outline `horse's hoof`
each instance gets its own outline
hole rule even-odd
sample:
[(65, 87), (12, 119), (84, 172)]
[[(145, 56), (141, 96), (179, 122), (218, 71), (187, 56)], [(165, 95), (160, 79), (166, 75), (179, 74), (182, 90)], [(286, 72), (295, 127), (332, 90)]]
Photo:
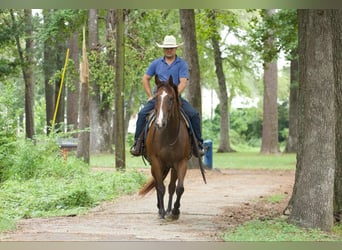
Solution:
[(179, 219), (179, 213), (178, 215), (170, 214), (172, 213), (168, 214), (167, 214), (165, 219), (168, 221), (174, 221)]

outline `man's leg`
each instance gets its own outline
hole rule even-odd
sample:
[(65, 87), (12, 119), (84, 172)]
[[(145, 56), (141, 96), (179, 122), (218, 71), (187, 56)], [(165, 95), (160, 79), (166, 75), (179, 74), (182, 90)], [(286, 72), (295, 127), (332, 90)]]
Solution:
[(146, 122), (146, 118), (150, 112), (154, 107), (155, 103), (155, 99), (153, 99), (148, 102), (145, 105), (139, 112), (138, 114), (138, 118), (136, 124), (136, 129), (134, 139), (135, 141), (133, 146), (131, 147), (130, 152), (133, 156), (140, 156), (142, 153), (142, 145), (144, 137), (144, 135), (143, 134)]

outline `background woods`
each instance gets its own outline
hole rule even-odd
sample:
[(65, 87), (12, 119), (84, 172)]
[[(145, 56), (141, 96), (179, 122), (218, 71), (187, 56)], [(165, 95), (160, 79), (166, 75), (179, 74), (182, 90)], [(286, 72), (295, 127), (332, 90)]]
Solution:
[[(165, 35), (172, 34), (185, 45), (176, 52), (189, 63), (190, 76), (186, 97), (201, 114), (203, 138), (212, 140), (217, 152), (224, 153), (247, 150), (256, 150), (262, 154), (297, 153), (296, 178), (293, 195), (288, 207), (290, 212), (289, 222), (306, 227), (317, 227), (328, 231), (332, 228), (334, 219), (341, 215), (342, 188), (341, 103), (341, 39), (342, 13), (338, 10), (230, 10), (207, 9), (175, 10), (132, 9), (126, 10), (97, 9), (83, 10), (55, 9), (35, 10), (27, 9), (0, 9), (0, 107), (0, 181), (6, 181), (7, 171), (15, 162), (10, 158), (16, 150), (13, 142), (32, 141), (37, 148), (47, 138), (78, 139), (76, 156), (89, 164), (91, 155), (105, 153), (113, 154), (113, 164), (120, 170), (126, 169), (126, 150), (131, 143), (136, 114), (146, 99), (141, 83), (141, 78), (150, 62), (162, 54), (155, 44), (162, 41)], [(65, 76), (62, 68), (67, 61)]]

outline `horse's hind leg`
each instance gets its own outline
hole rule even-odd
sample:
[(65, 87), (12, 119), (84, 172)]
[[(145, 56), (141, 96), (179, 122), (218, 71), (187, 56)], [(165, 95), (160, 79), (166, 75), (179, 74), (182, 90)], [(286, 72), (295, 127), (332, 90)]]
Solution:
[(168, 188), (169, 196), (168, 207), (166, 212), (169, 214), (171, 213), (172, 205), (173, 196), (176, 188), (177, 173), (175, 169), (171, 169), (171, 175), (170, 182)]

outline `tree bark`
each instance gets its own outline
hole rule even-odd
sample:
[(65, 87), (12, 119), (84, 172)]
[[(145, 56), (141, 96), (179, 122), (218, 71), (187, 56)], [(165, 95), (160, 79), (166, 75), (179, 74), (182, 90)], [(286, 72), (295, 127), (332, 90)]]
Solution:
[[(201, 96), (200, 75), (199, 62), (197, 50), (197, 45), (195, 23), (195, 15), (193, 9), (180, 9), (179, 11), (181, 32), (184, 43), (183, 48), (183, 56), (189, 67), (189, 79), (188, 84), (186, 90), (186, 98), (199, 113), (199, 116), (202, 117), (202, 103)], [(188, 161), (188, 168), (198, 168), (198, 159), (193, 157)]]
[(289, 218), (289, 222), (304, 227), (313, 228), (317, 228), (328, 231), (332, 231), (333, 221), (333, 199), (334, 183), (335, 161), (335, 122), (334, 99), (334, 84), (332, 56), (332, 36), (330, 10), (298, 10), (299, 36), (299, 114), (299, 135), (295, 186), (292, 198), (292, 210)]
[(33, 34), (32, 13), (32, 9), (25, 9), (24, 12), (25, 34), (25, 43), (26, 45), (24, 61), (25, 63), (23, 71), (25, 86), (25, 103), (26, 125), (26, 137), (32, 139), (33, 139), (35, 134), (34, 117), (34, 86), (33, 71), (34, 59), (33, 53), (34, 49)]
[(123, 9), (117, 9), (116, 12), (116, 58), (117, 58), (115, 66), (115, 81), (114, 86), (116, 94), (115, 101), (115, 127), (116, 131), (115, 146), (115, 165), (116, 169), (121, 170), (125, 169), (125, 138), (124, 115), (124, 72), (125, 58), (124, 29), (124, 13)]
[(25, 38), (25, 49), (22, 48), (20, 39), (18, 21), (16, 20), (16, 16), (12, 8), (10, 12), (12, 21), (13, 29), (17, 31), (15, 37), (16, 44), (17, 50), (19, 57), (25, 88), (25, 137), (30, 139), (34, 139), (35, 132), (34, 123), (34, 93), (33, 70), (33, 64), (34, 66), (33, 57), (33, 36), (32, 13), (32, 9), (24, 9), (24, 22), (25, 28), (24, 32)]
[[(54, 104), (55, 109), (54, 112), (56, 112), (55, 122), (55, 126), (54, 130), (57, 132), (63, 132), (61, 131), (62, 129), (64, 133), (65, 119), (64, 121), (65, 115), (65, 85), (61, 81), (62, 76), (55, 80), (55, 96), (54, 94), (55, 100), (55, 106)], [(56, 43), (56, 49), (57, 47), (56, 56), (57, 56), (56, 61), (57, 69), (61, 71), (62, 73), (65, 62), (67, 49), (66, 48), (66, 42), (62, 40), (57, 40)], [(60, 95), (59, 102), (60, 103), (57, 103), (59, 94)], [(64, 32), (60, 30), (59, 32)], [(59, 36), (62, 37), (62, 35)]]
[[(44, 41), (44, 46), (43, 63), (44, 79), (46, 111), (46, 118), (47, 134), (50, 134), (54, 112), (55, 105), (54, 98), (55, 100), (54, 93), (54, 86), (50, 83), (50, 79), (52, 78), (57, 67), (56, 64), (56, 51), (53, 45), (54, 43), (53, 39), (50, 37)], [(44, 24), (48, 23), (52, 10), (43, 10)]]
[[(76, 131), (74, 130), (78, 128), (78, 118), (79, 96), (79, 80), (78, 78), (69, 83), (69, 86), (67, 86), (67, 120), (68, 130), (71, 131)], [(78, 46), (79, 38), (78, 40), (79, 33), (75, 32), (72, 36), (69, 42), (70, 52), (70, 57), (73, 61), (75, 66), (75, 72), (79, 72), (78, 66), (79, 64), (79, 44)], [(77, 133), (72, 136), (77, 137)]]
[(78, 136), (78, 141), (76, 157), (78, 158), (82, 158), (85, 162), (89, 164), (90, 158), (90, 133), (88, 129), (90, 125), (89, 112), (89, 68), (86, 49), (85, 36), (85, 27), (83, 27), (83, 32), (82, 55), (82, 60), (80, 64), (80, 91), (79, 114), (79, 126), (80, 132)]
[[(278, 141), (278, 122), (277, 99), (278, 82), (277, 75), (277, 64), (276, 60), (270, 61), (265, 60), (264, 63), (264, 83), (263, 106), (263, 120), (262, 139), (262, 143), (260, 152), (264, 154), (276, 154), (280, 152)], [(272, 49), (274, 41), (270, 31), (269, 35), (265, 43), (265, 51)], [(273, 15), (276, 11), (272, 9), (266, 11), (266, 15)]]
[[(101, 93), (100, 86), (97, 79), (93, 77), (90, 77), (91, 94), (90, 97), (90, 125), (91, 129), (90, 140), (90, 151), (93, 153), (97, 153), (110, 152), (111, 148), (110, 141), (109, 115), (110, 109), (106, 99), (107, 97), (105, 94)], [(91, 52), (96, 54), (100, 53), (99, 35), (98, 20), (98, 9), (90, 9), (89, 12), (88, 26), (89, 32), (88, 31), (89, 43), (89, 49)]]
[(333, 44), (333, 57), (334, 67), (335, 89), (335, 104), (336, 126), (336, 150), (335, 148), (336, 156), (335, 172), (334, 195), (334, 213), (336, 221), (341, 221), (342, 211), (342, 121), (342, 57), (341, 49), (342, 39), (342, 10), (338, 9), (339, 10), (332, 10), (332, 22)]

